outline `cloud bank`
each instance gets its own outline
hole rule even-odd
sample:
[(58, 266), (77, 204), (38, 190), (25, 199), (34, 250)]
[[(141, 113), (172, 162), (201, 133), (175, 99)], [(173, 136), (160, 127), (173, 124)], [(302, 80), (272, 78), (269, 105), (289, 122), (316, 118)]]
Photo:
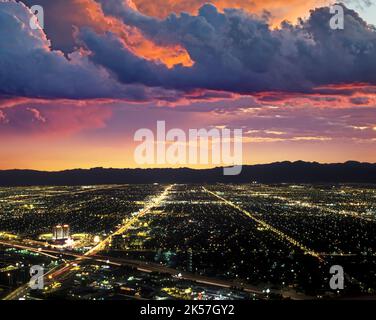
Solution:
[[(225, 9), (221, 12), (213, 4), (206, 4), (200, 7), (197, 14), (183, 13), (179, 15), (172, 14), (162, 19), (142, 14), (130, 0), (97, 0), (101, 7), (96, 8), (96, 19), (81, 19), (90, 22), (79, 25), (74, 38), (76, 49), (67, 55), (53, 49), (43, 30), (31, 30), (28, 25), (31, 15), (30, 10), (21, 2), (1, 0), (0, 5), (0, 36), (3, 41), (0, 51), (0, 95), (42, 98), (65, 98), (74, 99), (115, 98), (136, 101), (159, 100), (176, 101), (200, 91), (204, 100), (208, 95), (206, 90), (251, 95), (261, 92), (316, 93), (321, 91), (318, 87), (341, 84), (366, 83), (376, 86), (376, 30), (361, 19), (355, 11), (345, 8), (345, 30), (330, 30), (329, 23), (331, 16), (328, 6), (311, 10), (309, 18), (295, 25), (284, 22), (279, 29), (271, 28), (265, 15), (257, 16), (241, 9)], [(151, 59), (135, 51), (124, 39), (124, 35), (114, 27), (107, 33), (103, 28), (95, 27), (94, 20), (108, 21), (116, 21), (116, 27), (123, 26), (125, 30), (137, 30), (147, 41), (160, 48), (183, 48), (188, 54), (194, 65), (176, 64), (170, 67), (157, 59)]]
[(250, 94), (261, 91), (292, 91), (299, 92), (312, 90), (318, 86), (343, 83), (364, 82), (376, 84), (376, 30), (361, 19), (355, 11), (345, 8), (345, 30), (332, 30), (329, 25), (331, 15), (328, 7), (312, 10), (309, 18), (296, 26), (286, 23), (279, 30), (272, 30), (265, 20), (236, 9), (225, 9), (223, 13), (219, 12), (215, 6), (208, 4), (201, 7), (197, 16), (188, 14), (172, 15), (163, 20), (147, 16), (134, 9), (127, 1), (115, 0), (100, 0), (105, 13), (116, 17), (125, 23), (138, 28), (145, 36), (162, 45), (180, 44), (185, 48), (195, 63), (192, 67), (177, 66), (168, 70), (162, 66), (133, 56), (112, 34), (99, 35), (89, 30), (83, 30), (80, 36), (91, 52), (93, 61), (111, 70), (125, 83), (142, 83), (149, 86), (158, 86), (183, 90), (199, 88), (237, 92)]

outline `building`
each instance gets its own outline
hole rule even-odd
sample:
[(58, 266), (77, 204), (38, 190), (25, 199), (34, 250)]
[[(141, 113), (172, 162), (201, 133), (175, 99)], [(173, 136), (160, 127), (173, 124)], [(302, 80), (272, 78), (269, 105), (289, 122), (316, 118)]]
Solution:
[(58, 225), (53, 228), (53, 239), (56, 240), (66, 240), (70, 238), (70, 229), (69, 225), (65, 224), (66, 225)]
[(70, 237), (70, 229), (69, 225), (65, 224), (62, 228), (63, 228), (63, 239), (69, 239)]

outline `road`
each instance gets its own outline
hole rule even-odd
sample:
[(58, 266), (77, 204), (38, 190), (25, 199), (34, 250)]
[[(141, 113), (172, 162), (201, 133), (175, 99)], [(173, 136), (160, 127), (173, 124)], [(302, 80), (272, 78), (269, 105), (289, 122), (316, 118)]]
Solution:
[(306, 254), (311, 256), (317, 259), (321, 262), (324, 262), (324, 259), (320, 255), (320, 254), (309, 248), (297, 240), (271, 225), (264, 221), (258, 218), (254, 215), (248, 211), (240, 207), (234, 203), (211, 191), (204, 187), (203, 186), (203, 190), (232, 207), (236, 209), (244, 214), (255, 222), (260, 225), (267, 230), (270, 231), (276, 235), (279, 240), (285, 241), (296, 247), (301, 250)]

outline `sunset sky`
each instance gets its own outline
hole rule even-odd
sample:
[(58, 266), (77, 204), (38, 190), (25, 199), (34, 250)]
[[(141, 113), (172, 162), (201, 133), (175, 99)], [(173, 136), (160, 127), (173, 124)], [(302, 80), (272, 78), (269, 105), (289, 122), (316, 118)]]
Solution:
[[(140, 167), (133, 159), (135, 131), (141, 128), (155, 130), (157, 120), (165, 120), (168, 128), (242, 128), (244, 133), (244, 162), (250, 164), (290, 160), (329, 162), (343, 162), (349, 160), (376, 162), (376, 28), (376, 5), (369, 1), (345, 1), (345, 30), (332, 30), (329, 26), (330, 14), (328, 5), (334, 2), (315, 0), (213, 0), (210, 5), (201, 0), (40, 0), (8, 1), (0, 0), (0, 169), (25, 169), (54, 170), (97, 167)], [(45, 12), (45, 29), (32, 30), (29, 26), (30, 5), (42, 5)]]

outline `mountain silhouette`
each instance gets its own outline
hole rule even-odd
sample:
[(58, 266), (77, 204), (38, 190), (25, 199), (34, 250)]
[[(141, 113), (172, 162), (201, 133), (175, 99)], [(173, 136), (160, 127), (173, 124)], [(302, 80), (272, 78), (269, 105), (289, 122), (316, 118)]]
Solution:
[(255, 181), (262, 183), (376, 183), (376, 164), (350, 161), (344, 163), (322, 164), (315, 162), (305, 162), (301, 161), (293, 162), (284, 161), (269, 164), (251, 165), (243, 166), (242, 174), (235, 176), (223, 176), (223, 168), (203, 169), (198, 170), (186, 168), (148, 169), (120, 169), (106, 168), (76, 169), (52, 172), (29, 170), (0, 170), (0, 186), (21, 186), (44, 185), (84, 185), (107, 184), (127, 184), (166, 183), (242, 183)]

